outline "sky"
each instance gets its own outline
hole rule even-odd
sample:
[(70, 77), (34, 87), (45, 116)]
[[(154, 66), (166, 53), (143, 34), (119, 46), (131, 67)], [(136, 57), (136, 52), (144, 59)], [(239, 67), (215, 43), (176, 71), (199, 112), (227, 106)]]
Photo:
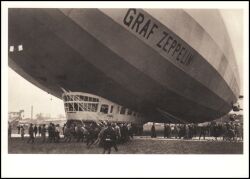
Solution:
[[(24, 110), (24, 118), (31, 118), (31, 106), (33, 106), (33, 118), (36, 114), (41, 113), (48, 115), (50, 114), (51, 117), (56, 117), (60, 114), (66, 115), (65, 114), (63, 105), (63, 101), (51, 95), (35, 86), (23, 78), (10, 68), (8, 68), (8, 111), (15, 111)], [(243, 59), (243, 37), (242, 33), (243, 25), (242, 17), (243, 17), (242, 11), (238, 10), (224, 10), (220, 12), (224, 18), (226, 27), (227, 25), (229, 35), (231, 39), (235, 54), (239, 70), (241, 80), (241, 84), (243, 81), (243, 64), (244, 66)], [(241, 88), (241, 94), (242, 92), (242, 86)]]
[(8, 76), (9, 80), (8, 87), (8, 102), (9, 112), (13, 112), (21, 110), (24, 110), (24, 118), (30, 118), (31, 116), (31, 107), (33, 104), (33, 119), (37, 113), (42, 113), (45, 115), (49, 115), (49, 113), (51, 117), (56, 117), (60, 114), (66, 115), (65, 114), (65, 113), (63, 105), (63, 101), (60, 99), (51, 95), (37, 87), (26, 80), (9, 67), (8, 69)]

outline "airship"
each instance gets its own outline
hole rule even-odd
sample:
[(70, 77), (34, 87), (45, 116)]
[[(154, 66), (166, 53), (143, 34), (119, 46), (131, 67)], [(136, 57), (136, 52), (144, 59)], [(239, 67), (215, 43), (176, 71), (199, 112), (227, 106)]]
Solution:
[(232, 45), (223, 19), (218, 9), (152, 9), (116, 8), (112, 9), (78, 8), (8, 8), (8, 65), (25, 79), (47, 92), (63, 100), (67, 119), (89, 121), (105, 120), (116, 122), (127, 122), (143, 124), (147, 122), (178, 123), (200, 123), (217, 119), (231, 111), (239, 95), (239, 74)]

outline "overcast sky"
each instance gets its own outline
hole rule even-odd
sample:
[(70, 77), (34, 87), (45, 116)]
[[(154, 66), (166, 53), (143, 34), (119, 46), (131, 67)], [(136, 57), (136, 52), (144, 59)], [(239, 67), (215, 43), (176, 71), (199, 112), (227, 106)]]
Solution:
[(8, 88), (9, 86), (8, 94), (9, 100), (8, 108), (9, 106), (9, 111), (18, 111), (22, 109), (24, 110), (24, 114), (25, 118), (31, 116), (31, 107), (33, 104), (33, 118), (38, 113), (51, 114), (51, 117), (57, 117), (58, 114), (62, 114), (65, 115), (63, 104), (62, 100), (55, 97), (42, 90), (29, 82), (23, 78), (18, 74), (10, 68), (8, 70), (9, 79), (9, 83)]
[[(22, 109), (24, 110), (24, 117), (31, 117), (31, 107), (33, 104), (33, 114), (34, 118), (37, 113), (51, 114), (52, 117), (55, 117), (61, 114), (65, 115), (63, 104), (62, 100), (59, 99), (51, 95), (35, 86), (26, 80), (9, 68), (8, 73), (9, 77), (8, 78), (9, 82), (8, 87), (9, 88), (8, 93), (8, 105), (9, 111), (18, 111)], [(241, 81), (243, 81), (243, 66), (242, 49), (243, 37), (242, 33), (243, 23), (242, 17), (243, 17), (242, 11), (238, 10), (224, 10), (220, 12), (225, 19), (225, 23), (228, 28), (228, 31), (231, 39), (235, 54), (237, 63), (238, 64)], [(241, 88), (241, 94), (242, 92), (242, 86)]]

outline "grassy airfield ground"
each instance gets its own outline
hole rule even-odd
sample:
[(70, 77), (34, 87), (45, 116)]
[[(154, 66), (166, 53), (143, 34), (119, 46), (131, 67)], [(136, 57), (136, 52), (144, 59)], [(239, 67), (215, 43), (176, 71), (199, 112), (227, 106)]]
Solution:
[[(200, 140), (166, 139), (161, 138), (152, 139), (149, 137), (137, 137), (124, 144), (119, 144), (118, 147), (119, 151), (117, 153), (112, 147), (112, 154), (243, 154), (243, 142), (230, 142), (220, 141), (204, 140), (198, 141)], [(40, 138), (36, 138), (34, 145), (26, 142), (28, 138), (27, 137), (23, 140), (19, 137), (14, 137), (9, 140), (8, 150), (10, 154), (102, 154), (103, 149), (97, 146), (93, 146), (87, 150), (86, 143), (80, 142), (78, 143), (74, 141), (70, 143), (61, 142), (57, 143), (42, 143)]]

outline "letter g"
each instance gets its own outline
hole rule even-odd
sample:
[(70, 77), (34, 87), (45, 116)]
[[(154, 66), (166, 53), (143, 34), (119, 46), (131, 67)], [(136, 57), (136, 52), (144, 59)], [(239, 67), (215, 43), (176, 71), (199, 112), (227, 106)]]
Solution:
[(134, 16), (133, 15), (129, 15), (133, 12), (135, 15), (136, 13), (136, 9), (130, 9), (126, 12), (128, 13), (126, 14), (123, 20), (124, 24), (129, 27), (131, 24), (134, 18)]

